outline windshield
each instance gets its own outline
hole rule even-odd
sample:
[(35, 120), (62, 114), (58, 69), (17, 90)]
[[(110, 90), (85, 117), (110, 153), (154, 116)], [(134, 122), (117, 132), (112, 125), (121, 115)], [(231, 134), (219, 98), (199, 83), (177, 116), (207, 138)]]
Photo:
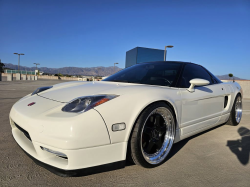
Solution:
[(134, 83), (143, 84), (154, 85), (167, 86), (171, 87), (176, 80), (180, 71), (181, 63), (167, 62), (156, 62), (152, 63), (144, 63), (135, 65), (125, 69), (103, 80), (103, 81), (120, 82)]

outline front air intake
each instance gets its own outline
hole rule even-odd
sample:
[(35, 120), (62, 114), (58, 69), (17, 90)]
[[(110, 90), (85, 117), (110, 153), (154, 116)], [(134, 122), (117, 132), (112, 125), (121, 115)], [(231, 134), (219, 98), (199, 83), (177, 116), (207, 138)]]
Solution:
[(28, 132), (14, 122), (14, 123), (17, 128), (18, 129), (31, 141), (32, 141)]
[(225, 109), (228, 103), (228, 96), (225, 96), (224, 101), (224, 107)]
[(65, 154), (58, 151), (55, 151), (44, 147), (40, 146), (42, 150), (46, 151), (50, 153), (54, 154), (59, 157), (66, 159), (68, 159), (66, 155)]

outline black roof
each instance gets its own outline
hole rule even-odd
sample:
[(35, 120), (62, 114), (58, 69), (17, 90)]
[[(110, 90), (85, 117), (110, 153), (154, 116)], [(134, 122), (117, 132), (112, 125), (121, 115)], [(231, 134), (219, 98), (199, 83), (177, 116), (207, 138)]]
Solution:
[(190, 62), (176, 61), (175, 61), (155, 61), (151, 62), (142, 62), (145, 63), (181, 63), (183, 64), (192, 63)]

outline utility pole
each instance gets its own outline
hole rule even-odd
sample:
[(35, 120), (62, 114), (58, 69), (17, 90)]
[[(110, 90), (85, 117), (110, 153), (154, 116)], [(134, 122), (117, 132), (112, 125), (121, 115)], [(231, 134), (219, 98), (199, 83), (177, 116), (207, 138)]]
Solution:
[(22, 53), (14, 53), (12, 54), (18, 55), (18, 71), (20, 70), (20, 66), (19, 68), (20, 64), (20, 55), (25, 55)]
[(115, 64), (120, 64), (118, 63), (114, 63), (114, 75), (115, 73)]

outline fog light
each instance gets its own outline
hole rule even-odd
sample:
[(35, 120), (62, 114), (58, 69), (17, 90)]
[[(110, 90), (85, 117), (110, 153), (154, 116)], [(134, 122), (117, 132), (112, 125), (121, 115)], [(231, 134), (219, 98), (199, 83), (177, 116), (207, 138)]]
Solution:
[(67, 156), (63, 153), (49, 149), (41, 146), (41, 149), (50, 153), (55, 154), (55, 155), (60, 157), (67, 158)]
[(126, 126), (126, 124), (124, 123), (119, 123), (117, 124), (113, 124), (112, 127), (112, 131), (118, 131), (125, 130)]

